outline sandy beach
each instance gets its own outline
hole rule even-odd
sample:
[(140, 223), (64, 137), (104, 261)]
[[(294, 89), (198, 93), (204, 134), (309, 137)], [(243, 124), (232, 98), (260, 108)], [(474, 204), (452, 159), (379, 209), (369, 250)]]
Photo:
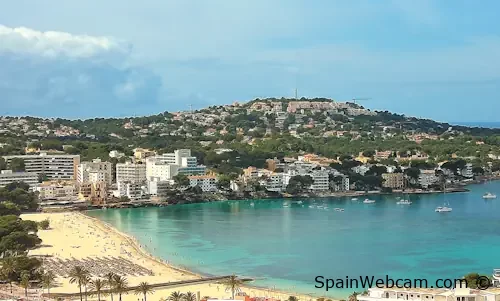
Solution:
[[(129, 286), (134, 286), (144, 281), (152, 284), (197, 279), (201, 279), (199, 275), (178, 269), (150, 255), (142, 249), (133, 238), (98, 220), (77, 212), (25, 214), (20, 217), (26, 220), (40, 221), (50, 219), (50, 229), (38, 231), (38, 235), (42, 240), (42, 246), (37, 249), (30, 251), (29, 255), (49, 255), (53, 259), (70, 260), (68, 259), (87, 260), (105, 256), (110, 257), (123, 258), (151, 271), (154, 275), (135, 276), (131, 275), (126, 276)], [(155, 289), (154, 294), (147, 296), (147, 301), (156, 301), (167, 297), (174, 291), (200, 293), (201, 297), (206, 296), (219, 299), (231, 299), (231, 293), (222, 285), (215, 282), (209, 283), (179, 286), (167, 289), (161, 288)], [(247, 286), (240, 289), (251, 297), (266, 297), (286, 300), (291, 294)], [(69, 283), (69, 279), (57, 277), (57, 286), (51, 289), (51, 293), (78, 293), (77, 285)], [(122, 296), (123, 301), (141, 301), (143, 297), (130, 291), (127, 295)], [(315, 297), (292, 294), (303, 300), (315, 300)], [(98, 299), (91, 296), (89, 300)], [(105, 300), (111, 300), (108, 295)]]

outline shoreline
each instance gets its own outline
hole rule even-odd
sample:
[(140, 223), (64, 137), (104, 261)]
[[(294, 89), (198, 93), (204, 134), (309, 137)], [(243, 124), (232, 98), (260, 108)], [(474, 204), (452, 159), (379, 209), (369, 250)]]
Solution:
[[(154, 271), (154, 276), (149, 277), (145, 276), (137, 277), (128, 276), (131, 286), (136, 285), (143, 281), (153, 284), (167, 281), (170, 282), (211, 278), (210, 276), (194, 272), (188, 269), (182, 268), (148, 252), (135, 237), (119, 230), (108, 223), (80, 212), (71, 212), (22, 214), (21, 218), (38, 221), (48, 218), (52, 227), (48, 230), (40, 230), (43, 245), (48, 245), (30, 251), (30, 255), (41, 256), (48, 256), (57, 259), (78, 259), (87, 260), (95, 256), (120, 256), (117, 248), (123, 249), (133, 263)], [(219, 292), (220, 281), (213, 281), (209, 280), (205, 283), (180, 285), (173, 287), (166, 287), (155, 289), (155, 295), (147, 298), (152, 301), (161, 299), (157, 296), (168, 297), (172, 291), (198, 291), (203, 296), (209, 296), (213, 298), (226, 299), (229, 294), (223, 287)], [(257, 286), (244, 282), (240, 290), (252, 297), (263, 297), (279, 299), (284, 301), (290, 296), (296, 296), (302, 301), (313, 301), (320, 296), (306, 294), (273, 288)], [(77, 294), (77, 286), (69, 283), (69, 279), (59, 276), (60, 286), (50, 290), (55, 294)], [(74, 236), (74, 241), (60, 239), (62, 235), (80, 235), (79, 238)], [(108, 252), (101, 250), (104, 241), (111, 241)], [(123, 297), (125, 301), (135, 301), (131, 294)], [(85, 239), (94, 243), (93, 247), (83, 241)], [(58, 252), (62, 247), (66, 249), (63, 254)], [(340, 298), (327, 297), (333, 300), (340, 300)], [(247, 280), (243, 275), (240, 279)], [(110, 249), (112, 244), (115, 249)], [(69, 222), (71, 226), (64, 224)], [(89, 248), (87, 252), (84, 248)], [(130, 254), (127, 250), (131, 250)]]
[[(181, 267), (166, 262), (162, 259), (152, 254), (145, 250), (136, 238), (130, 235), (119, 230), (108, 223), (80, 212), (78, 213), (90, 219), (95, 223), (123, 238), (125, 240), (127, 240), (134, 249), (143, 256), (149, 258), (149, 259), (167, 267), (174, 270), (191, 275), (192, 276), (201, 279), (208, 277), (217, 277), (217, 275), (209, 274), (203, 275)], [(305, 294), (294, 294), (290, 292), (283, 290), (277, 289), (273, 289), (261, 286), (245, 284), (241, 286), (244, 288), (250, 288), (276, 293), (286, 295), (295, 296), (302, 299), (306, 296), (311, 299), (312, 297)], [(335, 297), (335, 299), (325, 297), (325, 299), (330, 299), (333, 301), (338, 301), (342, 299)], [(257, 278), (253, 278), (250, 282), (256, 279)], [(321, 298), (319, 296), (313, 298)]]

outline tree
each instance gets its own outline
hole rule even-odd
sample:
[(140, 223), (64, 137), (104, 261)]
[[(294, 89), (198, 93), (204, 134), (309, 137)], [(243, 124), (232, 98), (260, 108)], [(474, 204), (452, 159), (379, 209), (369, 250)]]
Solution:
[(349, 295), (348, 301), (357, 301), (357, 297), (359, 294), (359, 293), (354, 291), (350, 296)]
[(414, 182), (416, 182), (419, 178), (421, 172), (420, 169), (413, 167), (411, 167), (407, 169), (403, 172)]
[(13, 257), (7, 257), (2, 260), (1, 274), (3, 279), (9, 282), (10, 287), (10, 291), (12, 294), (12, 285), (13, 275), (15, 271), (16, 263)]
[(291, 301), (298, 301), (299, 299), (297, 297), (293, 296), (288, 296), (290, 297), (286, 300)]
[(230, 290), (232, 294), (232, 298), (234, 301), (235, 292), (239, 290), (243, 283), (237, 276), (233, 275), (230, 276), (222, 282), (225, 286), (226, 288), (226, 290)]
[(185, 295), (179, 292), (172, 292), (168, 298), (166, 299), (169, 301), (183, 301), (184, 296)]
[(18, 158), (14, 157), (16, 158), (12, 158), (10, 162), (10, 169), (14, 172), (21, 172), (25, 171), (25, 163), (23, 159), (22, 158)]
[(110, 293), (111, 301), (113, 301), (114, 284), (115, 274), (112, 272), (108, 272), (104, 277), (106, 280), (106, 284), (109, 288)]
[(0, 157), (0, 170), (4, 170), (7, 169), (7, 165), (4, 158), (2, 157)]
[(45, 173), (42, 173), (38, 174), (38, 182), (41, 183), (48, 180), (49, 179), (47, 175)]
[(50, 290), (53, 286), (56, 278), (52, 271), (46, 271), (42, 276), (42, 284), (43, 288), (47, 289), (48, 295), (49, 300), (50, 298)]
[(479, 281), (480, 283), (480, 279), (484, 277), (488, 278), (487, 276), (483, 276), (478, 274), (479, 273), (469, 273), (463, 277), (467, 284), (467, 287), (470, 288), (474, 289), (477, 288), (478, 282)]
[(190, 291), (185, 294), (184, 295), (184, 301), (196, 301), (197, 299), (196, 295), (192, 292), (191, 293)]
[(288, 184), (286, 188), (286, 192), (292, 194), (296, 194), (304, 192), (307, 189), (312, 185), (313, 181), (312, 177), (308, 175), (304, 176), (296, 175), (298, 176), (294, 176), (290, 179)]
[(178, 187), (182, 187), (189, 186), (190, 182), (187, 176), (183, 174), (179, 174), (173, 177), (175, 183)]
[(155, 292), (154, 291), (150, 284), (146, 282), (141, 282), (137, 288), (136, 288), (135, 292), (138, 296), (138, 294), (143, 294), (144, 298), (144, 301), (147, 301), (146, 296), (147, 298), (147, 294), (151, 294)]
[(25, 296), (27, 297), (28, 290), (29, 286), (30, 276), (29, 272), (25, 271), (24, 270), (21, 274), (21, 277), (20, 286), (25, 289)]
[(86, 281), (87, 276), (88, 277), (89, 272), (81, 267), (82, 266), (76, 266), (70, 271), (69, 275), (70, 279), (70, 283), (72, 284), (76, 283), (79, 287), (80, 301), (83, 301), (82, 288), (82, 284), (83, 286)]
[(40, 229), (45, 230), (49, 229), (50, 225), (50, 223), (49, 219), (46, 219), (42, 221), (38, 223), (38, 224), (40, 228)]
[(119, 297), (119, 301), (122, 301), (122, 294), (125, 293), (126, 293), (128, 286), (128, 282), (126, 278), (119, 275), (115, 275), (113, 281), (113, 288), (116, 293), (118, 293)]
[(98, 301), (100, 301), (101, 295), (103, 295), (102, 290), (106, 287), (107, 283), (106, 280), (102, 280), (102, 279), (97, 278), (92, 280), (91, 280), (89, 284), (91, 290), (93, 294), (97, 295)]
[(82, 280), (82, 284), (84, 287), (85, 297), (85, 301), (87, 301), (87, 290), (88, 286), (91, 281), (91, 279), (89, 275), (85, 275)]

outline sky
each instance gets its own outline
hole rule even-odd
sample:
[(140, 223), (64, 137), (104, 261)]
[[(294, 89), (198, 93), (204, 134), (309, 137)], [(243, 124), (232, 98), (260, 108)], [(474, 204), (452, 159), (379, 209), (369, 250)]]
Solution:
[(327, 97), (342, 101), (358, 98), (371, 98), (360, 103), (368, 108), (451, 122), (498, 122), (500, 107), (500, 19), (496, 16), (500, 8), (500, 2), (493, 0), (476, 1), (454, 0), (429, 1), (425, 0), (313, 0), (145, 0), (141, 1), (119, 0), (45, 0), (0, 0), (0, 115), (27, 115), (47, 117), (82, 118), (136, 116), (196, 108), (266, 97), (293, 97), (296, 87), (300, 97)]

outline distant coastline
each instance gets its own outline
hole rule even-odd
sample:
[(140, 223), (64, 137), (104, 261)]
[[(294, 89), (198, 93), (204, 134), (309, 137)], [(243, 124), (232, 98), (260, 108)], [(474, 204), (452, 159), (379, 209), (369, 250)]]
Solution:
[(452, 125), (464, 126), (471, 127), (478, 127), (485, 128), (496, 129), (500, 128), (500, 122), (451, 122)]

